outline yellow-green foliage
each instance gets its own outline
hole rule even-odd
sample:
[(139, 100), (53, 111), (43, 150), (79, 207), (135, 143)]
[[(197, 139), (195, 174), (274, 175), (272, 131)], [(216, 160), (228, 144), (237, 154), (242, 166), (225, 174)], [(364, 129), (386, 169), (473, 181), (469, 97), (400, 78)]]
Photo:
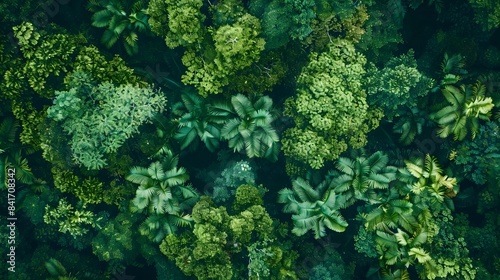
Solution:
[(282, 81), (288, 70), (287, 66), (284, 62), (283, 54), (276, 51), (271, 52), (263, 52), (259, 61), (241, 70), (237, 76), (231, 79), (231, 83), (228, 85), (228, 89), (235, 92), (246, 93), (250, 93), (271, 91), (274, 86)]
[(90, 230), (83, 225), (90, 225), (95, 228), (95, 222), (96, 222), (94, 214), (83, 207), (80, 209), (75, 209), (72, 205), (68, 203), (66, 199), (61, 199), (56, 209), (46, 204), (44, 218), (44, 222), (49, 225), (58, 225), (59, 231), (63, 233), (68, 233), (75, 238), (84, 235)]
[(10, 61), (6, 65), (2, 65), (5, 69), (3, 76), (3, 80), (0, 85), (0, 89), (3, 98), (11, 101), (12, 111), (15, 117), (22, 122), (22, 129), (20, 138), (22, 143), (38, 147), (40, 143), (39, 126), (43, 121), (44, 115), (43, 111), (37, 109), (32, 105), (36, 103), (33, 99), (38, 97), (49, 98), (53, 96), (53, 88), (48, 85), (48, 79), (57, 81), (62, 75), (68, 71), (68, 65), (75, 50), (84, 39), (64, 34), (54, 34), (48, 35), (35, 29), (32, 23), (25, 22), (13, 28), (15, 38), (17, 39), (20, 51), (20, 56)]
[[(90, 75), (95, 81), (112, 83), (116, 85), (128, 84), (145, 86), (145, 82), (141, 81), (138, 77), (134, 75), (134, 70), (131, 68), (125, 65), (125, 61), (120, 57), (116, 55), (109, 61), (103, 56), (95, 46), (92, 45), (81, 48), (76, 57), (72, 66), (74, 71), (80, 70)], [(72, 75), (67, 75), (65, 78), (65, 83), (69, 84)]]
[(134, 221), (130, 214), (126, 213), (119, 213), (113, 220), (106, 224), (106, 226), (100, 229), (99, 232), (92, 241), (92, 247), (94, 254), (98, 256), (100, 260), (106, 261), (115, 260), (131, 259), (130, 256), (134, 254), (132, 253), (133, 245), (133, 231)]
[(224, 25), (216, 29), (212, 28), (210, 31), (214, 44), (213, 46), (206, 46), (206, 50), (201, 53), (192, 49), (187, 50), (182, 59), (183, 64), (187, 67), (187, 71), (182, 77), (182, 82), (196, 87), (201, 95), (221, 93), (223, 87), (229, 84), (229, 78), (235, 74), (235, 72), (249, 66), (259, 59), (260, 54), (264, 49), (265, 41), (259, 36), (261, 27), (258, 18), (249, 14), (245, 14), (237, 19), (235, 23)]
[[(272, 237), (272, 220), (264, 207), (260, 205), (252, 205), (233, 215), (229, 215), (224, 206), (217, 207), (210, 197), (203, 196), (193, 208), (192, 217), (195, 222), (192, 234), (174, 235), (168, 235), (160, 245), (160, 249), (170, 260), (175, 261), (177, 266), (187, 275), (193, 275), (200, 279), (230, 279), (237, 270), (231, 269), (238, 264), (231, 261), (231, 254), (240, 252), (247, 246), (259, 240), (264, 240)], [(250, 192), (246, 195), (252, 196), (253, 187), (243, 186), (241, 192)], [(186, 263), (184, 259), (192, 260)], [(262, 201), (253, 201), (257, 203)]]
[(148, 6), (148, 12), (150, 16), (149, 23), (153, 32), (158, 35), (165, 38), (166, 43), (168, 47), (173, 48), (180, 46), (188, 47), (201, 42), (203, 39), (205, 31), (202, 26), (206, 16), (202, 14), (200, 10), (203, 5), (202, 0), (183, 0), (179, 1), (167, 0), (151, 0)]
[(186, 48), (182, 60), (183, 65), (187, 68), (182, 78), (182, 82), (187, 85), (192, 85), (199, 91), (200, 95), (214, 94), (221, 93), (223, 87), (229, 85), (229, 81), (235, 76), (236, 72), (245, 68), (259, 60), (260, 53), (264, 50), (265, 41), (260, 37), (261, 27), (260, 20), (256, 17), (245, 12), (241, 2), (229, 0), (220, 1), (215, 5), (210, 4), (210, 12), (213, 18), (211, 26), (204, 26), (206, 16), (201, 10), (203, 3), (199, 0), (154, 0), (149, 3), (148, 12), (151, 16), (149, 20), (153, 32), (164, 38), (168, 47), (175, 48), (180, 46)]
[[(58, 33), (50, 34), (37, 30), (32, 23), (25, 22), (13, 28), (15, 37), (18, 41), (20, 56), (9, 61), (6, 65), (1, 65), (5, 70), (0, 86), (1, 97), (11, 101), (12, 111), (15, 117), (22, 122), (22, 129), (20, 138), (22, 143), (31, 145), (37, 148), (41, 145), (40, 129), (45, 117), (45, 112), (37, 108), (32, 104), (39, 104), (40, 98), (49, 99), (53, 97), (55, 90), (62, 90), (63, 80), (69, 81), (67, 73), (76, 70), (88, 71), (96, 81), (109, 82), (116, 84), (124, 84), (145, 85), (139, 78), (133, 75), (133, 69), (127, 67), (122, 59), (116, 55), (111, 61), (107, 61), (94, 46), (80, 47), (85, 41), (84, 37)], [(50, 148), (46, 145), (45, 150)]]
[(80, 178), (70, 171), (68, 170), (63, 170), (53, 166), (52, 171), (54, 179), (54, 185), (62, 192), (68, 192), (73, 194), (80, 200), (85, 204), (97, 204), (102, 202), (103, 198), (103, 192), (102, 183), (96, 178), (91, 178), (91, 177), (84, 179)]
[(45, 112), (36, 110), (31, 102), (25, 101), (30, 99), (28, 97), (24, 100), (18, 100), (16, 99), (12, 100), (12, 112), (16, 119), (21, 120), (22, 130), (20, 136), (21, 143), (31, 145), (34, 147), (38, 147), (40, 144), (40, 133), (39, 129), (40, 125), (44, 122), (45, 116)]
[(43, 35), (34, 28), (32, 23), (26, 22), (13, 28), (14, 35), (18, 40), (20, 49), (26, 61), (21, 69), (17, 68), (12, 69), (12, 71), (21, 71), (22, 75), (27, 79), (28, 83), (32, 90), (45, 97), (53, 97), (53, 91), (45, 86), (49, 76), (59, 76), (68, 71), (68, 65), (72, 56), (82, 39), (77, 40), (76, 37), (64, 34), (59, 34)]
[(437, 133), (440, 138), (445, 138), (453, 134), (455, 140), (461, 141), (465, 139), (466, 135), (470, 132), (473, 140), (479, 131), (479, 120), (489, 121), (492, 109), (495, 107), (491, 97), (486, 97), (486, 87), (478, 81), (473, 85), (462, 85), (458, 87), (454, 85), (445, 85), (442, 89), (442, 93), (448, 104), (437, 111), (430, 114), (431, 119), (435, 120), (440, 127)]
[(366, 99), (366, 93), (362, 84), (366, 60), (364, 56), (356, 51), (352, 43), (346, 40), (338, 39), (329, 44), (329, 50), (323, 53), (311, 53), (309, 63), (302, 71), (298, 79), (297, 95), (286, 102), (285, 114), (295, 119), (296, 126), (286, 131), (283, 141), (283, 150), (286, 156), (307, 164), (316, 169), (321, 168), (325, 161), (335, 160), (349, 146), (353, 148), (362, 148), (366, 143), (366, 133), (378, 125), (378, 121), (369, 118), (375, 114), (370, 114)]

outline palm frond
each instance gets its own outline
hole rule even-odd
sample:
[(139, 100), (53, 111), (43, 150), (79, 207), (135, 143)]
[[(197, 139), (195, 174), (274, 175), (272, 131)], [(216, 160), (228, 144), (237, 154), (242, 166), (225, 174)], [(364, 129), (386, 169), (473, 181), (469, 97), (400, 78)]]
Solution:
[(186, 109), (190, 112), (192, 112), (196, 110), (201, 107), (204, 101), (204, 98), (200, 96), (200, 95), (193, 91), (188, 91), (184, 93), (181, 96), (182, 101)]
[(224, 102), (217, 102), (210, 105), (209, 110), (210, 115), (210, 119), (217, 123), (222, 123), (226, 121), (228, 117), (233, 115), (236, 114), (233, 109), (230, 103)]
[(253, 105), (253, 106), (255, 109), (256, 110), (261, 110), (268, 111), (272, 108), (273, 102), (271, 98), (267, 96), (261, 96)]
[(100, 28), (105, 27), (107, 27), (110, 23), (113, 16), (113, 13), (110, 11), (106, 9), (104, 9), (93, 14), (92, 19), (91, 17), (92, 22), (92, 26)]
[(176, 133), (174, 137), (181, 145), (181, 149), (184, 149), (188, 147), (195, 140), (198, 135), (196, 129), (193, 127), (189, 127), (185, 126), (181, 128), (180, 128), (178, 132)]
[(318, 221), (318, 217), (316, 216), (310, 216), (304, 215), (298, 214), (300, 215), (292, 215), (292, 219), (294, 224), (294, 229), (291, 231), (298, 236), (305, 234), (308, 230), (313, 228), (317, 225)]
[(253, 123), (254, 121), (256, 125), (260, 127), (266, 126), (270, 126), (270, 124), (272, 121), (273, 120), (271, 115), (270, 112), (262, 109), (259, 110), (251, 112), (251, 118)]
[(376, 242), (381, 245), (385, 247), (393, 247), (397, 246), (397, 240), (395, 236), (379, 230), (377, 230), (376, 233)]
[(348, 175), (352, 176), (355, 174), (354, 169), (355, 164), (354, 163), (351, 159), (343, 157), (341, 157), (337, 160), (336, 167), (337, 169), (342, 172)]
[(252, 104), (249, 99), (245, 96), (241, 94), (237, 94), (237, 95), (232, 97), (231, 99), (231, 103), (233, 106), (234, 110), (238, 115), (240, 118), (244, 118), (249, 115), (255, 110)]
[(464, 104), (465, 100), (465, 98), (464, 87), (458, 88), (452, 85), (445, 85), (442, 91), (443, 96), (445, 97), (447, 101), (451, 103), (453, 107), (459, 108), (460, 107)]
[(294, 193), (296, 194), (301, 201), (306, 202), (312, 202), (316, 201), (320, 199), (318, 192), (313, 189), (307, 181), (300, 177), (297, 178), (297, 179), (293, 181), (292, 185)]
[(426, 243), (428, 238), (428, 234), (426, 231), (422, 230), (414, 237), (413, 238), (411, 246), (416, 247), (425, 244), (425, 241)]
[(239, 119), (232, 119), (228, 121), (227, 121), (221, 130), (221, 134), (222, 138), (227, 139), (227, 140), (233, 138), (240, 133), (239, 129), (240, 123), (238, 120)]
[(154, 180), (163, 181), (163, 180), (165, 177), (165, 172), (161, 163), (157, 161), (158, 162), (155, 162), (151, 163), (147, 170), (148, 173), (150, 177)]
[(179, 167), (181, 168), (174, 168), (169, 170), (164, 173), (164, 180), (169, 187), (180, 185), (184, 183), (189, 179), (189, 175), (186, 173), (186, 169), (183, 167)]
[(238, 152), (244, 149), (246, 144), (244, 138), (239, 134), (234, 137), (230, 139), (229, 138), (228, 145), (231, 149), (232, 147), (234, 152)]
[(389, 161), (389, 157), (381, 151), (376, 151), (378, 152), (373, 153), (366, 161), (368, 165), (370, 168), (370, 172), (375, 173), (380, 171), (385, 167), (386, 167)]
[(411, 248), (409, 252), (410, 257), (411, 256), (415, 256), (417, 259), (419, 263), (425, 263), (431, 260), (432, 259), (430, 256), (424, 249), (420, 248)]
[(325, 226), (334, 231), (339, 232), (344, 232), (348, 225), (348, 224), (344, 218), (339, 212), (335, 211), (334, 211), (328, 215), (324, 216), (323, 222)]
[(294, 196), (294, 192), (291, 189), (285, 188), (278, 191), (278, 197), (277, 199), (278, 203), (289, 203), (293, 197)]
[(107, 48), (111, 48), (117, 41), (119, 39), (119, 35), (112, 31), (113, 30), (106, 29), (103, 34), (101, 41)]

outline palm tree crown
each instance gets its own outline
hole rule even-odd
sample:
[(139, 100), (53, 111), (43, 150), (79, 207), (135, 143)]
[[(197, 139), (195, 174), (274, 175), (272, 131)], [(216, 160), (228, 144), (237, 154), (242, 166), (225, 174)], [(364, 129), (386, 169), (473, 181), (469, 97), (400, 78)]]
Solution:
[(229, 141), (229, 147), (239, 152), (244, 148), (248, 157), (265, 157), (275, 160), (279, 151), (278, 146), (279, 137), (271, 124), (274, 121), (275, 117), (271, 110), (273, 104), (272, 99), (266, 96), (261, 96), (253, 102), (247, 97), (241, 94), (237, 94), (231, 98), (231, 104), (223, 103), (214, 104), (211, 111), (218, 116), (226, 116), (231, 118), (225, 121), (221, 131), (221, 137)]
[(194, 189), (190, 186), (185, 184), (189, 177), (186, 171), (183, 167), (177, 167), (178, 161), (178, 157), (173, 155), (172, 151), (164, 146), (156, 156), (160, 159), (152, 163), (147, 167), (133, 167), (126, 179), (134, 183), (140, 184), (136, 192), (136, 196), (132, 201), (132, 210), (142, 212), (147, 208), (149, 213), (161, 214), (165, 213), (172, 214), (179, 214), (181, 211), (186, 210), (196, 202), (198, 195)]

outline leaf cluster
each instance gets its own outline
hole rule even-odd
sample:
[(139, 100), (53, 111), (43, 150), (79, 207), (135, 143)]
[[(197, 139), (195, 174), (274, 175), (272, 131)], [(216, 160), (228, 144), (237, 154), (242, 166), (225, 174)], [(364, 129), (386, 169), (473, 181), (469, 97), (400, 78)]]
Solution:
[(45, 208), (44, 222), (49, 225), (57, 225), (60, 232), (65, 233), (69, 233), (72, 237), (76, 239), (80, 236), (85, 235), (90, 230), (84, 225), (89, 225), (95, 228), (97, 219), (94, 213), (85, 209), (85, 206), (80, 207), (77, 209), (72, 205), (68, 203), (66, 199), (61, 199), (57, 207), (53, 208), (47, 204)]
[[(105, 154), (116, 152), (129, 137), (138, 132), (139, 125), (151, 120), (155, 113), (162, 112), (166, 103), (165, 97), (150, 88), (141, 88), (130, 85), (125, 85), (117, 87), (109, 83), (104, 83), (97, 86), (91, 84), (91, 80), (83, 72), (74, 72), (72, 82), (74, 87), (67, 91), (56, 92), (57, 96), (54, 100), (54, 105), (47, 109), (47, 116), (60, 123), (66, 133), (71, 137), (70, 144), (74, 159), (78, 163), (89, 169), (97, 170), (106, 165)], [(70, 95), (73, 102), (66, 100)], [(77, 112), (76, 107), (81, 108)]]
[(365, 71), (364, 67), (366, 60), (364, 56), (356, 51), (352, 43), (341, 39), (330, 42), (328, 51), (321, 53), (311, 53), (308, 65), (304, 67), (298, 79), (297, 95), (285, 101), (285, 115), (292, 117), (295, 122), (295, 126), (285, 131), (284, 137), (282, 141), (285, 156), (306, 164), (315, 169), (321, 168), (325, 162), (337, 159), (341, 153), (347, 150), (348, 145), (353, 148), (361, 148), (367, 143), (366, 133), (378, 125), (377, 117), (369, 112), (365, 91), (362, 82)]
[[(202, 196), (193, 209), (192, 215), (194, 222), (194, 228), (192, 233), (177, 236), (169, 234), (160, 245), (160, 250), (171, 260), (175, 260), (177, 266), (187, 275), (193, 275), (200, 279), (229, 279), (238, 273), (233, 264), (233, 254), (240, 252), (247, 246), (257, 241), (269, 239), (272, 233), (272, 221), (269, 215), (263, 207), (255, 204), (238, 211), (231, 215), (227, 212), (225, 207), (217, 207), (210, 197)], [(187, 259), (191, 261), (185, 263)]]
[(198, 198), (197, 192), (189, 185), (185, 185), (189, 177), (184, 167), (177, 167), (178, 163), (178, 157), (174, 155), (172, 151), (164, 146), (156, 156), (157, 161), (153, 162), (147, 167), (133, 167), (126, 179), (129, 181), (139, 185), (135, 195), (130, 204), (130, 208), (132, 212), (146, 213), (148, 216), (139, 228), (142, 235), (145, 235), (155, 242), (159, 242), (167, 235), (175, 232), (178, 226), (186, 226), (191, 224), (192, 220), (189, 214), (185, 214), (182, 212), (189, 210), (196, 202)]
[(127, 1), (103, 0), (94, 0), (89, 1), (88, 10), (94, 13), (92, 17), (92, 26), (100, 28), (106, 28), (102, 36), (101, 41), (107, 48), (111, 48), (119, 39), (121, 37), (123, 37), (123, 45), (128, 55), (133, 55), (138, 53), (138, 45), (137, 40), (140, 32), (146, 33), (150, 29), (146, 12), (143, 8), (144, 1), (135, 1), (131, 3)]

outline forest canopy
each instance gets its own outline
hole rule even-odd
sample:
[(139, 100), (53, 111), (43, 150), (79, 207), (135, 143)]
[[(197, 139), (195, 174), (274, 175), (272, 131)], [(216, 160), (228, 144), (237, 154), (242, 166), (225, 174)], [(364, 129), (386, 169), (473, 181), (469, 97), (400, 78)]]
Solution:
[(252, 279), (340, 279), (500, 279), (500, 160), (500, 1), (490, 0), (332, 0), (131, 0), (17, 1), (5, 0), (0, 3), (0, 198), (4, 206), (0, 253), (4, 256), (1, 279), (23, 280), (38, 279)]

